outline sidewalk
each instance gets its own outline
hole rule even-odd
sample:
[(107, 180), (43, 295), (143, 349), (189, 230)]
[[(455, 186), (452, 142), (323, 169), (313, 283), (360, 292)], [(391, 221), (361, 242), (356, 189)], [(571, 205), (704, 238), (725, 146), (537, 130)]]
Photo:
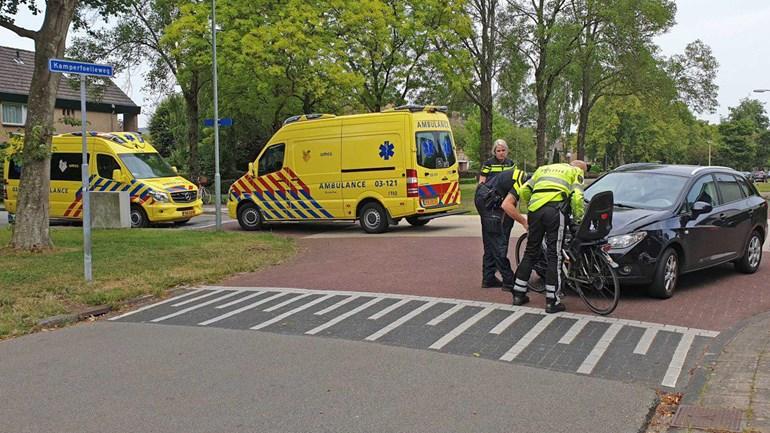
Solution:
[[(746, 321), (729, 331), (724, 332), (714, 343), (711, 351), (706, 354), (701, 367), (696, 370), (685, 393), (678, 415), (680, 419), (684, 418), (682, 412), (703, 409), (715, 409), (720, 411), (709, 411), (690, 418), (693, 427), (700, 424), (704, 429), (671, 427), (668, 432), (675, 433), (710, 431), (733, 431), (749, 433), (770, 433), (770, 312), (766, 312)], [(735, 416), (741, 416), (739, 429), (736, 419), (731, 430), (727, 428), (728, 424), (721, 422), (730, 417), (730, 411)], [(680, 425), (688, 425), (678, 423), (675, 416), (674, 423)]]

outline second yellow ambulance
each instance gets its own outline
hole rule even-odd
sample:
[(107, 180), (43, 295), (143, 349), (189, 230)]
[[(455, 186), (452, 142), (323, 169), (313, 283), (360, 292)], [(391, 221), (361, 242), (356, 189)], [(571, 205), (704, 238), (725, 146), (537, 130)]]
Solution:
[(283, 127), (271, 138), (247, 172), (230, 187), (227, 209), (231, 217), (236, 218), (243, 229), (256, 231), (265, 223), (284, 221), (358, 220), (367, 233), (382, 233), (403, 217), (412, 225), (423, 225), (433, 218), (459, 213), (460, 195), (458, 167), (453, 137), (445, 108), (409, 105), (378, 113), (345, 116), (323, 115), (294, 116), (286, 120)]

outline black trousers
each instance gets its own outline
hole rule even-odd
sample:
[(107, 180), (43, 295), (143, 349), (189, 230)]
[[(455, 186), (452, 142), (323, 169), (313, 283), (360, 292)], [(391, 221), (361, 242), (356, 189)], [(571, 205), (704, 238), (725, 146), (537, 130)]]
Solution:
[(510, 237), (514, 221), (500, 209), (488, 209), (485, 197), (489, 192), (489, 188), (482, 184), (477, 187), (474, 202), (481, 219), (483, 247), (484, 251), (482, 269), (483, 281), (490, 282), (496, 280), (495, 271), (500, 273), (505, 288), (512, 288), (514, 276), (508, 256)]
[(542, 241), (545, 236), (546, 242), (546, 259), (547, 263), (545, 279), (546, 297), (550, 300), (558, 301), (557, 293), (561, 285), (561, 266), (563, 237), (566, 217), (560, 209), (560, 203), (549, 203), (528, 215), (529, 230), (525, 255), (518, 267), (515, 276), (515, 292), (526, 293), (527, 287), (533, 265), (541, 258)]

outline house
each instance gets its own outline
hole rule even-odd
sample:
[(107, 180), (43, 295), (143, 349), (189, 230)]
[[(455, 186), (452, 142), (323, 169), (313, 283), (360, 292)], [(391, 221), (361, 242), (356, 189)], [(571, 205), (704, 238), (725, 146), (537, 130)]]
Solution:
[[(0, 142), (6, 141), (13, 132), (23, 132), (27, 111), (27, 99), (34, 68), (34, 52), (13, 48), (0, 46)], [(87, 129), (99, 131), (136, 131), (138, 127), (138, 116), (141, 109), (110, 79), (95, 78), (95, 83), (99, 88), (99, 95), (95, 96), (89, 93), (87, 97)], [(79, 77), (63, 74), (59, 83), (54, 113), (54, 123), (55, 133), (75, 132), (81, 130), (79, 123), (81, 119)]]

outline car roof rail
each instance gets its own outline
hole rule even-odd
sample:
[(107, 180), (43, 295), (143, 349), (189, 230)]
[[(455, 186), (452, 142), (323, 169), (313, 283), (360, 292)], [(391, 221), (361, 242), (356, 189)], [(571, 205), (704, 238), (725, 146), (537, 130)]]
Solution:
[(706, 169), (724, 169), (732, 171), (736, 171), (732, 168), (723, 166), (699, 166), (692, 170), (691, 175), (694, 175), (699, 172)]
[(661, 164), (653, 162), (639, 162), (635, 163), (631, 163), (625, 164), (615, 168), (614, 170), (625, 170), (637, 168), (641, 167), (660, 166), (661, 166)]
[(284, 120), (283, 125), (285, 125), (296, 122), (312, 120), (323, 119), (327, 119), (337, 117), (333, 114), (319, 113), (312, 113), (310, 114), (306, 114), (291, 116)]

